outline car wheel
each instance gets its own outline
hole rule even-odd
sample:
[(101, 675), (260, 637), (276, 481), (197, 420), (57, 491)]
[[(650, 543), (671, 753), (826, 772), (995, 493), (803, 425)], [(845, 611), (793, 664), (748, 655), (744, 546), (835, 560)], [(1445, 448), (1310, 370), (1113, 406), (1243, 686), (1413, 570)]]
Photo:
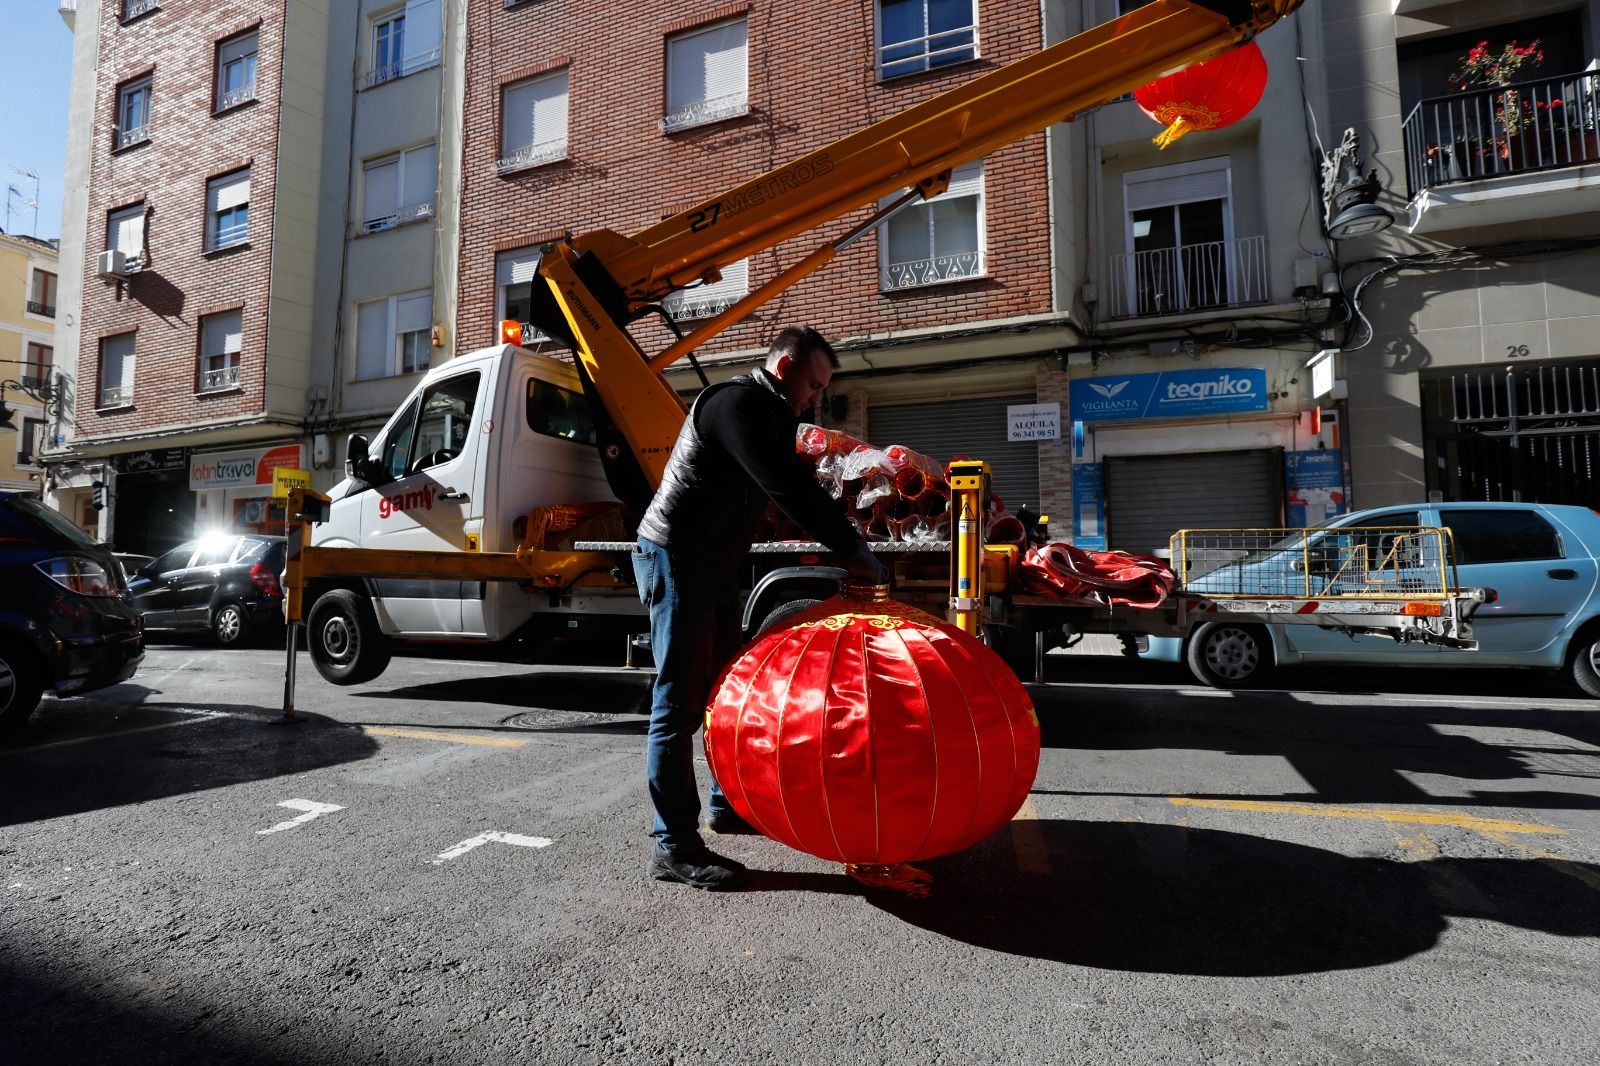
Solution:
[(1193, 634), (1187, 646), (1185, 658), (1189, 669), (1198, 680), (1211, 687), (1230, 688), (1244, 686), (1256, 681), (1271, 664), (1269, 647), (1265, 631), (1257, 626), (1223, 622), (1212, 622), (1200, 626)]
[(215, 612), (212, 622), (212, 633), (219, 644), (226, 646), (236, 645), (245, 641), (250, 634), (250, 623), (243, 608), (237, 603), (226, 603)]
[(38, 705), (43, 689), (42, 680), (27, 656), (17, 654), (15, 646), (3, 645), (0, 649), (0, 734), (12, 734), (21, 729)]
[(1591, 631), (1579, 637), (1569, 658), (1569, 676), (1586, 695), (1595, 698), (1600, 698), (1600, 632)]
[(368, 599), (349, 590), (339, 589), (324, 593), (313, 605), (306, 622), (307, 645), (314, 665), (324, 679), (336, 685), (355, 685), (374, 679), (384, 671), (391, 657), (390, 642), (382, 635)]
[(770, 611), (757, 630), (755, 635), (763, 634), (792, 616), (809, 609), (823, 601), (813, 598), (803, 598), (786, 602)]

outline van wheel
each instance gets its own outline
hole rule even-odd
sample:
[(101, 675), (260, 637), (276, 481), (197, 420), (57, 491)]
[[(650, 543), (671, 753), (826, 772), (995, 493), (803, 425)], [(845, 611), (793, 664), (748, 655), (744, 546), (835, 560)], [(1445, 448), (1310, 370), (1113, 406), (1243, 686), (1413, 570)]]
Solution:
[(216, 611), (212, 621), (212, 633), (217, 642), (224, 646), (231, 646), (243, 643), (250, 634), (249, 621), (243, 608), (238, 603), (226, 603)]
[(1569, 657), (1569, 675), (1576, 685), (1589, 697), (1600, 698), (1600, 631), (1591, 630), (1578, 638)]
[(1185, 660), (1193, 676), (1208, 686), (1223, 688), (1241, 687), (1256, 682), (1272, 664), (1266, 632), (1258, 626), (1223, 622), (1212, 622), (1201, 625), (1193, 634), (1186, 647)]
[(770, 611), (758, 628), (755, 635), (761, 635), (793, 616), (816, 605), (823, 601), (813, 598), (803, 598), (786, 602)]
[(16, 645), (0, 644), (0, 735), (9, 735), (20, 731), (38, 705), (43, 689), (42, 681), (28, 657), (19, 654)]
[(308, 616), (306, 626), (307, 645), (314, 665), (323, 678), (333, 684), (345, 686), (363, 683), (379, 676), (390, 662), (391, 646), (379, 629), (376, 618), (367, 598), (344, 588), (325, 593), (317, 599)]

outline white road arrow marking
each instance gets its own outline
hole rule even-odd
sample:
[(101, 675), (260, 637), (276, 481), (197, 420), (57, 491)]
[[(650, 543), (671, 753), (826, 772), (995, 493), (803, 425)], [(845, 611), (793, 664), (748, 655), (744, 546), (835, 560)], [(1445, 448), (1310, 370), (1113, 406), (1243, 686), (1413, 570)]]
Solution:
[(553, 841), (548, 838), (529, 836), (497, 831), (487, 831), (461, 842), (431, 859), (425, 861), (429, 864), (438, 865), (467, 853), (487, 843), (494, 842), (524, 847), (541, 848), (549, 846)]
[(306, 812), (288, 821), (282, 822), (270, 828), (258, 831), (258, 835), (266, 835), (291, 829), (309, 822), (323, 815), (343, 810), (343, 806), (316, 802), (303, 799), (292, 799), (280, 802), (279, 806)]

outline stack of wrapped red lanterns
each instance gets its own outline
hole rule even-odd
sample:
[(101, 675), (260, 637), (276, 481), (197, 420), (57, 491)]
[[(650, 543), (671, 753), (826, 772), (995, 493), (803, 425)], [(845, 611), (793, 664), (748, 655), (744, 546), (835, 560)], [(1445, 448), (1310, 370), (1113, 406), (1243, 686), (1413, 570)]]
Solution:
[[(950, 527), (950, 490), (944, 467), (928, 456), (898, 443), (880, 448), (838, 430), (802, 423), (796, 438), (797, 453), (813, 468), (820, 483), (835, 498), (844, 501), (851, 521), (867, 540), (922, 543), (948, 540)], [(1022, 523), (1007, 512), (1001, 498), (990, 495), (985, 538), (990, 543), (1023, 545), (1027, 537)], [(804, 539), (804, 535), (775, 508), (770, 509), (759, 539), (772, 540)]]

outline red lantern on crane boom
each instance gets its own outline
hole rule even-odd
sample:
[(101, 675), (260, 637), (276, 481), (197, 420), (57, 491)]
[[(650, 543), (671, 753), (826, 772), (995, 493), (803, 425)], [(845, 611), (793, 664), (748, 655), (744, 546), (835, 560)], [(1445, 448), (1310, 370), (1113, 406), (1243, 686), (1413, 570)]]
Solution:
[(1258, 45), (1251, 41), (1243, 46), (1189, 67), (1135, 90), (1133, 96), (1145, 113), (1167, 128), (1155, 138), (1155, 143), (1163, 149), (1192, 130), (1210, 130), (1228, 126), (1244, 118), (1262, 98), (1268, 79), (1268, 65)]

